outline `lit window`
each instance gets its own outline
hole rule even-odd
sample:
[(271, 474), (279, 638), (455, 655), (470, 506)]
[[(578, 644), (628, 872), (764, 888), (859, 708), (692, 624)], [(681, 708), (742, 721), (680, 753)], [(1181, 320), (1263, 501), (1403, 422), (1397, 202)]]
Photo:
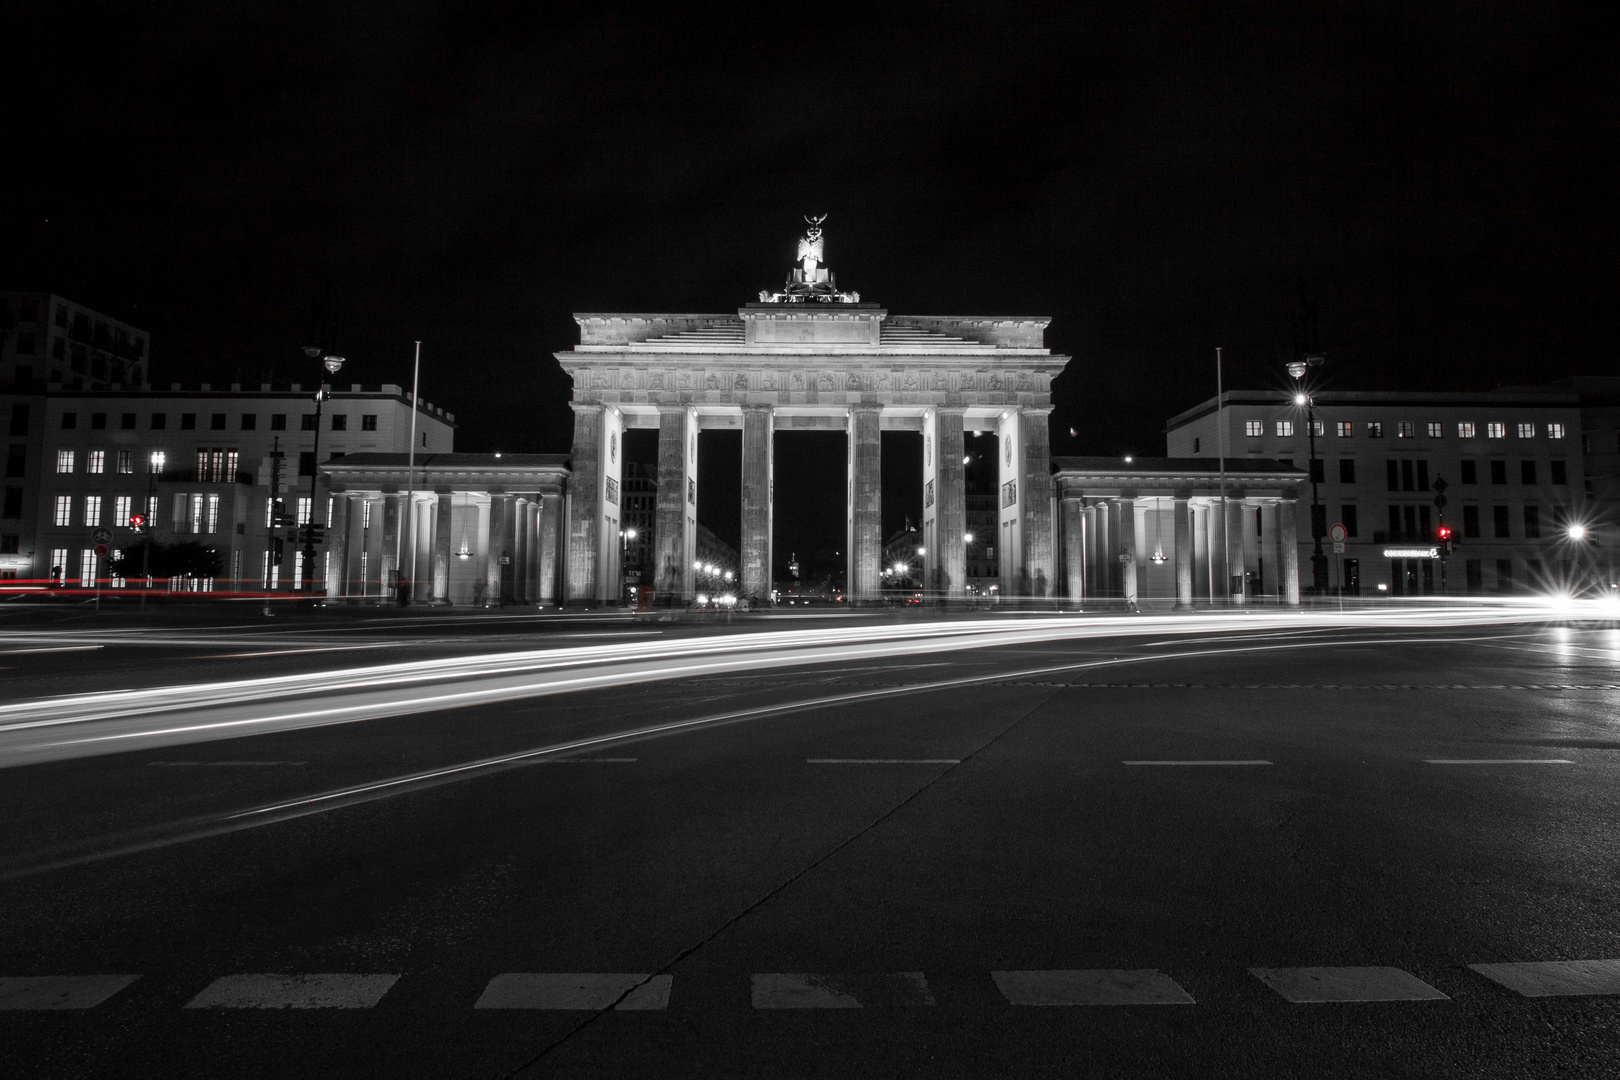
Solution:
[(209, 495), (207, 505), (207, 526), (205, 531), (209, 534), (215, 534), (218, 530), (220, 495)]
[(1500, 439), (1505, 437), (1505, 424), (1502, 422), (1487, 422), (1487, 438), (1494, 439)]
[(1517, 437), (1520, 439), (1533, 439), (1535, 434), (1535, 425), (1532, 423), (1524, 423), (1522, 422), (1517, 424)]
[(87, 474), (104, 474), (106, 466), (106, 451), (98, 450), (87, 451)]
[(191, 498), (190, 515), (191, 531), (194, 535), (203, 532), (204, 518), (204, 495), (195, 493)]
[(100, 526), (101, 522), (102, 496), (97, 495), (87, 495), (84, 501), (84, 516), (83, 525), (91, 527)]
[(239, 451), (234, 448), (226, 450), (225, 459), (225, 475), (221, 478), (226, 482), (236, 482), (239, 465)]
[(1563, 439), (1565, 436), (1565, 426), (1561, 423), (1547, 423), (1547, 437), (1550, 439)]
[(71, 495), (56, 495), (54, 503), (54, 509), (53, 524), (58, 527), (65, 527), (71, 525)]
[(1260, 437), (1263, 433), (1263, 423), (1259, 421), (1245, 421), (1245, 434), (1249, 437)]
[(1342, 421), (1337, 423), (1336, 427), (1337, 431), (1337, 436), (1341, 438), (1348, 438), (1353, 437), (1353, 423)]
[(62, 584), (66, 584), (65, 577), (69, 550), (65, 548), (52, 548), (50, 572), (53, 583), (58, 581)]
[(1427, 435), (1431, 438), (1443, 438), (1443, 425), (1438, 422), (1429, 422), (1427, 425)]
[(133, 465), (133, 451), (129, 450), (118, 450), (116, 460), (116, 471), (120, 474), (133, 474), (134, 470)]
[(1404, 421), (1397, 423), (1397, 438), (1412, 438), (1414, 434), (1414, 422)]
[(81, 550), (80, 581), (82, 586), (88, 588), (94, 587), (96, 579), (96, 555), (94, 549), (87, 548)]
[(1324, 422), (1320, 420), (1312, 421), (1313, 435), (1320, 438), (1324, 436)]
[(70, 474), (74, 471), (75, 457), (75, 451), (70, 449), (58, 450), (56, 472), (60, 474)]
[(112, 524), (117, 527), (128, 527), (132, 504), (132, 496), (115, 496), (114, 517)]
[(1383, 438), (1382, 422), (1368, 422), (1367, 426), (1369, 438)]
[(310, 497), (299, 497), (297, 501), (296, 524), (301, 526), (309, 524), (311, 520), (311, 516), (312, 502)]
[(1459, 422), (1457, 426), (1458, 430), (1458, 437), (1462, 439), (1470, 439), (1475, 438), (1477, 434), (1475, 422)]
[(1290, 437), (1294, 434), (1292, 421), (1284, 420), (1280, 420), (1276, 422), (1276, 435), (1279, 437)]
[(372, 503), (368, 498), (361, 502), (362, 517), (361, 526), (362, 530), (370, 528)]

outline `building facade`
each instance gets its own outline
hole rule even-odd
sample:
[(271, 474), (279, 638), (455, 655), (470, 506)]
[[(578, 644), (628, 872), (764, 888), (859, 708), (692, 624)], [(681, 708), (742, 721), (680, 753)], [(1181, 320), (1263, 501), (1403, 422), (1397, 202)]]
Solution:
[[(1314, 393), (1310, 410), (1287, 391), (1232, 391), (1172, 417), (1165, 432), (1170, 455), (1214, 460), (1224, 454), (1229, 470), (1268, 460), (1308, 468), (1317, 488), (1314, 513), (1308, 481), (1298, 497), (1295, 529), (1308, 587), (1364, 595), (1451, 595), (1561, 588), (1580, 578), (1590, 557), (1584, 546), (1570, 542), (1569, 525), (1590, 518), (1581, 441), (1582, 402), (1576, 393), (1516, 390), (1473, 394), (1341, 392)], [(1316, 535), (1322, 537), (1326, 581), (1314, 583), (1310, 569)], [(1454, 552), (1446, 559), (1437, 534), (1442, 521), (1454, 530)], [(1329, 532), (1335, 524), (1344, 527), (1344, 552), (1335, 552)], [(1315, 457), (1310, 456), (1308, 424), (1315, 420)]]
[(136, 389), (147, 382), (149, 337), (146, 331), (54, 294), (25, 292), (0, 292), (0, 385), (20, 394), (58, 389), (79, 390)]

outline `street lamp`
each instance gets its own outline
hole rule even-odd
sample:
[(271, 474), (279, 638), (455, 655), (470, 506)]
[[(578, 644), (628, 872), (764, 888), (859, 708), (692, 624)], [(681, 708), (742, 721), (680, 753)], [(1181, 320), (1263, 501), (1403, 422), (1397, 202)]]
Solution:
[[(312, 596), (314, 585), (314, 526), (317, 498), (319, 451), (324, 382), (321, 382), (315, 394), (316, 411), (311, 484), (311, 503), (309, 519), (304, 526), (302, 588), (306, 598)], [(320, 346), (307, 346), (302, 350), (309, 359), (320, 359), (323, 367), (327, 373), (335, 375), (346, 361), (344, 357), (327, 354)]]
[(1319, 518), (1323, 517), (1318, 499), (1318, 479), (1314, 446), (1315, 431), (1314, 412), (1314, 400), (1303, 384), (1303, 378), (1309, 368), (1322, 366), (1326, 358), (1324, 353), (1314, 352), (1288, 363), (1285, 369), (1296, 382), (1296, 393), (1294, 399), (1296, 405), (1304, 405), (1307, 411), (1308, 465), (1311, 487), (1311, 529), (1314, 545), (1312, 561), (1313, 592), (1319, 596), (1327, 589), (1327, 560), (1322, 547), (1322, 536), (1326, 526), (1319, 527)]

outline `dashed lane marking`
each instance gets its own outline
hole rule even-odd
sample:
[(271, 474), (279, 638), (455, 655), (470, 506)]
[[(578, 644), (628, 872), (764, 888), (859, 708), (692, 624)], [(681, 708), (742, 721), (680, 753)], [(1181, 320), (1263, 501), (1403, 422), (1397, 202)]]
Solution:
[(1029, 1006), (1064, 1006), (1162, 1004), (1194, 1004), (1194, 999), (1170, 977), (1154, 969), (1093, 969), (1075, 970), (994, 971), (991, 975), (999, 990), (1011, 1004)]
[(1121, 763), (1128, 766), (1269, 766), (1275, 764), (1271, 761), (1262, 759), (1212, 759), (1208, 760), (1126, 760)]
[(672, 985), (672, 976), (628, 973), (507, 973), (493, 978), (473, 1007), (477, 1009), (519, 1009), (597, 1011), (611, 1008), (617, 1011), (647, 1011), (667, 1009)]
[(812, 758), (806, 759), (808, 764), (961, 764), (961, 759), (846, 759)]
[(1554, 764), (1575, 764), (1572, 759), (1552, 759), (1542, 758), (1534, 759), (1512, 758), (1494, 758), (1492, 759), (1423, 759), (1424, 763), (1435, 765), (1531, 765)]
[(225, 761), (204, 761), (178, 760), (176, 761), (151, 761), (146, 764), (150, 767), (239, 767), (304, 766), (308, 762), (300, 761), (255, 760)]
[(1472, 970), (1526, 997), (1620, 995), (1620, 960), (1581, 960), (1568, 961), (1480, 964), (1468, 965)]
[(320, 973), (316, 974), (236, 974), (217, 979), (187, 1004), (187, 1008), (312, 1009), (333, 1008), (361, 1009), (375, 1006), (401, 976), (392, 974)]
[(848, 1009), (871, 1007), (933, 1006), (935, 1001), (922, 972), (900, 972), (896, 973), (854, 973), (832, 974), (782, 973), (753, 974), (752, 979), (752, 1003), (755, 1009)]
[(1293, 1003), (1337, 1003), (1436, 1000), (1449, 1000), (1447, 995), (1402, 969), (1382, 966), (1348, 967), (1250, 968), (1250, 972), (1282, 997)]
[(72, 976), (0, 977), (0, 1010), (82, 1010), (97, 1006), (139, 979), (139, 975), (83, 975)]

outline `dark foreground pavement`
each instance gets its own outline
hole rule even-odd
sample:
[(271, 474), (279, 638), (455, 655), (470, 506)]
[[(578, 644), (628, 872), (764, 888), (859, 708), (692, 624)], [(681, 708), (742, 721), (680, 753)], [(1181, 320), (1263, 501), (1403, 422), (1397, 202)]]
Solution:
[[(1476, 970), (1471, 965), (1620, 960), (1620, 631), (1556, 626), (1459, 631), (1365, 631), (1073, 642), (671, 682), (3, 770), (0, 776), (0, 1062), (5, 1076), (1614, 1076), (1620, 1068), (1620, 965)], [(450, 766), (581, 735), (838, 693), (848, 701), (389, 790), (255, 828), (193, 836), (49, 871), (30, 870), (47, 849), (114, 850), (140, 830)], [(866, 699), (852, 695), (1000, 671), (1006, 680)], [(1017, 672), (1066, 663), (1097, 665), (1030, 678)]]

